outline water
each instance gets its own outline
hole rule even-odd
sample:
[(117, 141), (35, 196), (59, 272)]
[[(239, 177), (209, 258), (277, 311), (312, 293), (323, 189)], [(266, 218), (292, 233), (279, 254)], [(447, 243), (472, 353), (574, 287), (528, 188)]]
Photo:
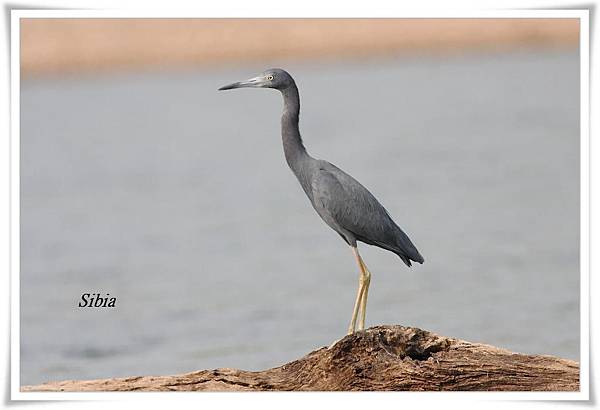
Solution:
[[(349, 248), (316, 215), (284, 161), (279, 134), (280, 95), (267, 89), (216, 93), (217, 86), (252, 76), (265, 67), (247, 67), (236, 70), (161, 73), (25, 81), (22, 88), (21, 189), (21, 375), (23, 385), (53, 380), (181, 373), (205, 368), (232, 367), (254, 370), (280, 365), (343, 336), (350, 317), (359, 275)], [(379, 198), (420, 249), (427, 263), (408, 270), (394, 254), (364, 245), (361, 251), (372, 273), (367, 324), (399, 324), (416, 326), (452, 337), (487, 343), (521, 352), (548, 354), (579, 360), (579, 81), (577, 52), (522, 52), (510, 54), (410, 58), (322, 65), (287, 65), (298, 80), (302, 99), (301, 127), (308, 149), (315, 156), (328, 159), (360, 180)], [(85, 292), (117, 296), (116, 309), (80, 309), (75, 306)]]

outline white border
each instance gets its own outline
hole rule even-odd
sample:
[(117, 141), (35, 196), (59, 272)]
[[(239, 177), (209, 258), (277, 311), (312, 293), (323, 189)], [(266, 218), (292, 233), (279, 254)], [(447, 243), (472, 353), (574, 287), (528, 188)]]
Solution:
[[(518, 10), (419, 12), (391, 13), (387, 10), (374, 12), (356, 11), (336, 7), (328, 9), (325, 5), (318, 13), (315, 9), (305, 11), (301, 17), (419, 18), (578, 18), (580, 22), (580, 48), (581, 122), (580, 126), (581, 202), (581, 225), (580, 260), (581, 274), (580, 297), (581, 320), (580, 373), (580, 392), (396, 392), (392, 393), (366, 392), (352, 398), (368, 406), (374, 396), (393, 394), (402, 399), (418, 399), (473, 400), (589, 400), (589, 283), (590, 275), (589, 212), (590, 188), (589, 69), (589, 10)], [(221, 17), (300, 17), (283, 13), (275, 6), (271, 11), (249, 7), (242, 12), (237, 9), (228, 13), (209, 10), (202, 14), (186, 12), (182, 13), (165, 10), (153, 10), (137, 12), (122, 10), (11, 10), (11, 159), (10, 168), (11, 216), (10, 233), (11, 243), (10, 256), (11, 280), (11, 400), (111, 400), (135, 397), (137, 399), (154, 400), (167, 398), (171, 400), (185, 396), (189, 397), (189, 393), (170, 392), (166, 394), (146, 392), (130, 393), (106, 392), (93, 393), (77, 392), (20, 392), (20, 302), (19, 283), (20, 261), (20, 201), (19, 180), (20, 158), (20, 65), (19, 33), (21, 18), (194, 18)], [(260, 394), (226, 393), (242, 405), (278, 394), (265, 392)], [(202, 398), (216, 405), (224, 393), (204, 393)], [(288, 399), (297, 399), (303, 393), (288, 393)], [(328, 401), (325, 395), (320, 395), (320, 400)]]
[(590, 61), (589, 38), (589, 14), (586, 12), (586, 18), (580, 18), (580, 392), (589, 398), (590, 377), (589, 372), (590, 368), (589, 364), (590, 354), (589, 346), (590, 342), (590, 308), (589, 304), (590, 290), (590, 117), (590, 99), (589, 76)]
[(334, 8), (330, 11), (324, 8), (324, 10), (308, 9), (300, 15), (296, 14), (283, 13), (277, 8), (268, 9), (256, 8), (242, 9), (238, 8), (234, 11), (225, 13), (213, 10), (208, 10), (202, 14), (159, 9), (138, 11), (134, 12), (126, 10), (12, 10), (11, 15), (20, 18), (579, 18), (588, 21), (589, 17), (589, 10), (576, 10), (572, 9), (562, 10), (534, 10), (530, 9), (516, 10), (495, 10), (463, 11), (452, 9), (431, 12), (415, 11), (409, 11), (401, 13), (391, 13), (387, 11), (378, 11), (370, 12), (363, 10), (357, 11), (345, 9)]
[(10, 63), (11, 87), (10, 121), (11, 125), (10, 146), (10, 211), (11, 215), (9, 228), (10, 232), (11, 314), (10, 326), (11, 327), (11, 399), (26, 399), (26, 397), (19, 398), (20, 378), (20, 171), (20, 46), (20, 34), (19, 17), (11, 11), (11, 59)]

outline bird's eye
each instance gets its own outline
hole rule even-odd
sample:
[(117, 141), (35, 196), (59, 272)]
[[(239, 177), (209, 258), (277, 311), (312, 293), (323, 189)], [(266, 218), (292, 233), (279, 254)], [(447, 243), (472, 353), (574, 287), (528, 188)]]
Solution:
[(267, 78), (267, 80), (272, 81), (274, 79), (273, 75), (268, 75)]

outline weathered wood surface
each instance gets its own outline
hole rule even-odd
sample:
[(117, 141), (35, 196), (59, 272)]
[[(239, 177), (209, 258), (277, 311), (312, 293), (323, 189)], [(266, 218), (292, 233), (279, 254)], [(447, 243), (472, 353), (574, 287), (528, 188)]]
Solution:
[(579, 391), (579, 366), (577, 362), (549, 356), (519, 354), (487, 345), (473, 343), (441, 336), (416, 328), (397, 326), (378, 326), (345, 337), (332, 346), (318, 349), (300, 359), (272, 369), (255, 372), (232, 369), (205, 370), (181, 375), (136, 377), (83, 381), (65, 381), (22, 387), (21, 391), (237, 391), (260, 390), (341, 390), (484, 391)]

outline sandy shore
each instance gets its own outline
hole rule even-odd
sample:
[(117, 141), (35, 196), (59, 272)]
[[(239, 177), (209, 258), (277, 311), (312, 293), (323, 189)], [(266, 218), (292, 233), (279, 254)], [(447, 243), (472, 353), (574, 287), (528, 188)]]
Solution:
[(23, 19), (21, 29), (21, 66), (23, 76), (72, 72), (135, 69), (146, 67), (209, 66), (227, 65), (278, 59), (290, 60), (354, 58), (423, 52), (460, 52), (474, 50), (495, 51), (527, 47), (572, 48), (578, 45), (579, 25), (577, 19)]

